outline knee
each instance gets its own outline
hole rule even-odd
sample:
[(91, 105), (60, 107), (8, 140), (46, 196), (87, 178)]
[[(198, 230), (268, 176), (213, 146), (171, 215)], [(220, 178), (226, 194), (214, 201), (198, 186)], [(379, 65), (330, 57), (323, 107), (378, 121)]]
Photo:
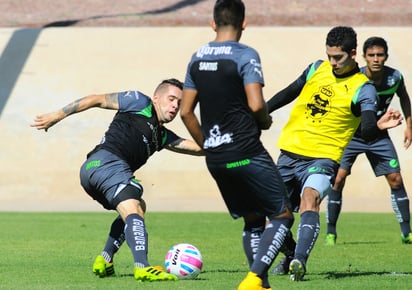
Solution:
[(142, 212), (145, 213), (146, 213), (146, 203), (142, 197), (139, 202), (140, 207)]
[(393, 173), (388, 175), (387, 176), (387, 180), (389, 184), (389, 186), (393, 189), (397, 189), (401, 187), (403, 183), (402, 177), (400, 173)]
[(244, 230), (249, 231), (253, 229), (254, 228), (261, 229), (262, 231), (266, 224), (266, 218), (263, 216), (259, 216), (255, 214), (248, 214), (243, 216), (244, 222)]
[(303, 193), (301, 197), (300, 212), (302, 213), (306, 211), (319, 211), (320, 201), (320, 193), (316, 190), (312, 188), (308, 187), (305, 187)]

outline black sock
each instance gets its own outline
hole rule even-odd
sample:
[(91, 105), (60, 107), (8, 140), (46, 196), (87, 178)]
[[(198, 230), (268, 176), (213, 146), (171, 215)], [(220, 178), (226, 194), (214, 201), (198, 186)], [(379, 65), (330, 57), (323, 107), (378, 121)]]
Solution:
[(259, 246), (259, 250), (256, 254), (254, 262), (251, 268), (251, 271), (258, 274), (261, 278), (262, 277), (267, 274), (268, 269), (272, 264), (279, 252), (279, 250), (282, 246), (285, 240), (286, 236), (290, 229), (293, 223), (293, 219), (281, 218), (277, 218), (270, 221), (270, 222), (266, 227), (261, 237)]
[(293, 235), (291, 231), (289, 231), (285, 238), (285, 239), (284, 243), (280, 249), (280, 253), (281, 252), (287, 257), (294, 257), (296, 245), (296, 243), (293, 237)]
[(136, 267), (145, 267), (149, 266), (148, 257), (147, 258), (148, 244), (147, 233), (145, 227), (144, 219), (137, 214), (131, 214), (126, 218), (125, 235), (126, 241), (132, 252), (134, 259), (134, 263)]
[(327, 231), (328, 234), (332, 234), (336, 235), (337, 234), (336, 230), (336, 226), (339, 215), (341, 211), (342, 205), (342, 191), (338, 191), (331, 189), (328, 195), (328, 199), (326, 211)]
[(403, 183), (400, 188), (396, 189), (391, 188), (391, 194), (392, 206), (397, 218), (400, 225), (403, 236), (407, 236), (411, 231), (410, 222), (410, 215), (409, 200), (405, 189), (403, 185)]
[(108, 262), (113, 262), (113, 258), (115, 253), (119, 250), (125, 239), (124, 228), (125, 228), (125, 224), (119, 215), (113, 222), (111, 226), (110, 232), (108, 237), (104, 248), (101, 254), (105, 259)]
[(243, 248), (248, 261), (249, 267), (253, 264), (254, 258), (258, 250), (260, 239), (265, 226), (263, 221), (258, 221), (260, 222), (252, 223), (245, 223), (243, 231), (242, 241), (243, 243)]
[(295, 253), (295, 258), (306, 264), (310, 253), (316, 241), (320, 231), (319, 216), (318, 212), (310, 211), (305, 211), (301, 216), (301, 220), (298, 229), (296, 250)]

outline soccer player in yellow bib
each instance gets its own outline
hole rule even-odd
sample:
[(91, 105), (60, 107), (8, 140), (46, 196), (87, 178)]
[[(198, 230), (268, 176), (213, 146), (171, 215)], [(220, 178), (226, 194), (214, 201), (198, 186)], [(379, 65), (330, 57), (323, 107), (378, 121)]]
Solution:
[[(409, 199), (405, 187), (401, 173), (400, 164), (395, 147), (391, 139), (387, 130), (383, 130), (379, 136), (372, 142), (367, 142), (363, 140), (358, 129), (348, 146), (345, 149), (340, 167), (338, 171), (333, 189), (328, 196), (327, 213), (327, 226), (326, 245), (331, 246), (335, 245), (337, 237), (337, 222), (342, 206), (342, 192), (347, 178), (351, 173), (351, 169), (358, 155), (365, 153), (366, 156), (376, 176), (385, 176), (390, 188), (391, 203), (400, 226), (402, 244), (412, 244), (412, 235), (410, 223), (410, 216)], [(405, 128), (404, 133), (404, 148), (407, 149), (411, 146), (412, 134), (411, 101), (405, 83), (404, 78), (400, 71), (391, 67), (385, 65), (388, 55), (388, 46), (384, 38), (378, 37), (370, 37), (364, 42), (363, 49), (363, 56), (367, 65), (360, 68), (361, 72), (365, 74), (374, 84), (379, 96), (377, 107), (377, 119), (386, 111), (387, 111), (395, 94), (399, 97), (399, 100), (404, 117)]]
[(291, 235), (285, 240), (283, 252), (287, 255), (275, 269), (277, 273), (289, 271), (291, 280), (296, 281), (302, 280), (306, 272), (307, 261), (320, 232), (319, 211), (321, 201), (330, 191), (345, 148), (351, 139), (357, 128), (361, 126), (362, 137), (366, 140), (373, 140), (379, 131), (399, 125), (403, 121), (399, 111), (389, 110), (378, 122), (376, 116), (376, 90), (365, 75), (361, 73), (356, 60), (357, 35), (352, 27), (339, 26), (331, 29), (327, 35), (326, 42), (326, 49), (327, 61), (318, 60), (309, 65), (300, 77), (283, 90), (273, 96), (268, 102), (269, 113), (291, 102), (295, 101), (288, 121), (282, 131), (278, 141), (278, 146), (281, 150), (277, 164), (295, 207), (299, 212), (301, 217), (297, 237), (296, 246)]

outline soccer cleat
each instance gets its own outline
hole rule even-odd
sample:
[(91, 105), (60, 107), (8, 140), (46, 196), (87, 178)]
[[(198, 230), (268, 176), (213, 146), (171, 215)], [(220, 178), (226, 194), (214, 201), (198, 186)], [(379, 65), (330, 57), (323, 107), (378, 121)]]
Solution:
[(330, 246), (334, 246), (336, 243), (337, 235), (328, 233), (326, 236), (325, 243), (325, 245)]
[(302, 281), (304, 276), (306, 272), (305, 265), (300, 261), (296, 259), (295, 259), (291, 261), (289, 269), (291, 275), (290, 276), (290, 280), (295, 281)]
[(402, 244), (412, 244), (412, 232), (410, 234), (406, 236), (407, 237), (403, 236), (403, 234), (401, 234)]
[[(247, 276), (244, 279), (239, 285), (238, 288), (238, 290), (264, 290), (265, 288), (262, 287), (262, 280), (261, 278), (257, 276), (257, 274), (252, 272), (248, 272)], [(266, 288), (266, 289), (270, 289), (271, 288)]]
[(277, 264), (273, 270), (272, 269), (272, 274), (277, 275), (284, 275), (288, 273), (289, 271), (289, 267), (290, 263), (293, 259), (294, 258), (290, 256), (286, 256), (280, 261), (278, 265)]
[(144, 268), (136, 267), (134, 269), (134, 276), (137, 281), (151, 281), (149, 282), (158, 281), (175, 281), (179, 279), (174, 275), (166, 272), (159, 266), (149, 266)]
[(99, 255), (98, 255), (95, 260), (93, 266), (93, 273), (101, 278), (110, 276), (114, 275), (115, 271), (114, 272), (114, 267), (113, 263), (110, 263), (105, 260), (103, 256)]

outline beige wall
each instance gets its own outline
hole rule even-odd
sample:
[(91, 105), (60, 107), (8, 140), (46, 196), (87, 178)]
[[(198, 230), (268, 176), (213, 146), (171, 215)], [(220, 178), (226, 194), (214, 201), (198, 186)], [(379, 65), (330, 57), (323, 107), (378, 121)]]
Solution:
[[(41, 31), (22, 70), (0, 117), (0, 210), (68, 210), (73, 211), (100, 210), (100, 206), (90, 200), (79, 185), (78, 170), (87, 152), (97, 144), (108, 126), (114, 112), (94, 109), (69, 117), (46, 133), (29, 127), (34, 115), (51, 111), (87, 94), (139, 89), (150, 96), (156, 84), (164, 78), (175, 77), (183, 80), (187, 64), (192, 53), (201, 45), (215, 37), (210, 28), (49, 28)], [(142, 181), (149, 210), (225, 211), (225, 207), (201, 157), (184, 156), (164, 151), (154, 156), (135, 176)], [(325, 57), (324, 50), (324, 38), (330, 27), (295, 28), (277, 27), (248, 27), (244, 33), (242, 41), (258, 50), (261, 56), (266, 83), (264, 93), (267, 98), (294, 80), (311, 61)], [(375, 178), (367, 161), (362, 157), (355, 165), (344, 193), (344, 211), (391, 211), (388, 187), (383, 177)], [(385, 37), (389, 44), (389, 59), (387, 64), (401, 70), (412, 93), (412, 54), (407, 44), (412, 43), (412, 28), (355, 27), (358, 33), (358, 42), (360, 47), (366, 37), (376, 35)], [(407, 188), (412, 188), (412, 149), (406, 150), (402, 147), (403, 127), (392, 129), (391, 134), (398, 151)], [(274, 124), (270, 130), (264, 132), (262, 138), (266, 147), (276, 159), (278, 154), (275, 143), (281, 129), (288, 116), (289, 106), (274, 113)], [(7, 46), (15, 30), (11, 29), (0, 29), (0, 52)], [(178, 117), (175, 122), (167, 126), (182, 136), (189, 136)], [(359, 49), (358, 62), (363, 64)], [(392, 107), (399, 108), (399, 104), (395, 101)]]

